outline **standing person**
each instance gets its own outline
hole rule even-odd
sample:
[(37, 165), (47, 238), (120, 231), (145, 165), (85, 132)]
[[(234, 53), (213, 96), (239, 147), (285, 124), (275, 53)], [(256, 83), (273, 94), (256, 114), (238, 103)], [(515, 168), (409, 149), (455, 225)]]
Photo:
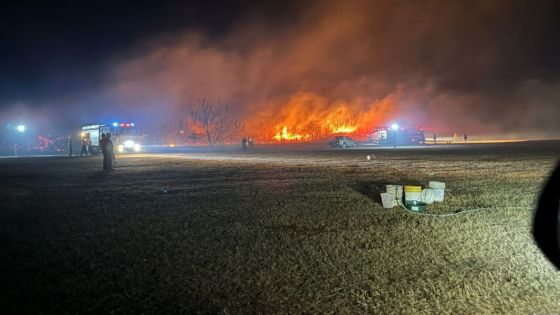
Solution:
[(248, 140), (248, 144), (250, 148), (253, 148), (254, 144), (254, 140), (253, 138), (249, 138)]
[(464, 133), (464, 142), (467, 142), (468, 136), (467, 138), (467, 133)]
[(93, 155), (93, 148), (91, 139), (89, 139), (87, 143), (87, 151), (88, 151), (90, 156)]
[(67, 155), (71, 157), (72, 155), (73, 147), (72, 140), (71, 136), (68, 136), (67, 140), (68, 150), (69, 154)]
[(113, 166), (113, 160), (115, 159), (115, 155), (112, 141), (111, 140), (111, 134), (107, 132), (106, 137), (105, 144), (107, 160), (107, 170), (110, 171), (114, 171)]
[(436, 142), (437, 137), (435, 133), (433, 135), (433, 140), (434, 144), (437, 144), (437, 140)]
[(108, 170), (107, 165), (107, 157), (106, 142), (106, 138), (105, 134), (102, 133), (101, 136), (99, 143), (100, 148), (103, 155), (103, 170), (106, 171)]
[(84, 138), (82, 138), (81, 143), (81, 147), (80, 156), (83, 156), (85, 154), (87, 157), (87, 140)]
[(247, 139), (244, 137), (241, 142), (242, 146), (242, 148), (245, 152), (247, 149)]

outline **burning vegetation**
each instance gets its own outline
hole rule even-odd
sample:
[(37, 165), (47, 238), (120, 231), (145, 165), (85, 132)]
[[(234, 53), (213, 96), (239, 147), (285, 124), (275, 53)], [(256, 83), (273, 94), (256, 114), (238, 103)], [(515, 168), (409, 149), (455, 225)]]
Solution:
[[(477, 78), (491, 78), (493, 58), (460, 58), (465, 52), (479, 45), (480, 30), (470, 24), (478, 10), (483, 11), (485, 24), (494, 25), (496, 14), (503, 12), (501, 4), (495, 7), (482, 5), (466, 13), (462, 5), (452, 2), (430, 4), (411, 2), (395, 5), (380, 1), (353, 0), (349, 1), (320, 1), (306, 9), (306, 5), (294, 14), (292, 27), (275, 27), (262, 20), (250, 21), (236, 25), (225, 35), (217, 37), (191, 30), (141, 43), (137, 54), (115, 66), (112, 95), (116, 95), (124, 113), (140, 106), (150, 119), (158, 115), (169, 121), (166, 126), (174, 125), (190, 109), (186, 105), (198, 99), (221, 100), (228, 105), (229, 119), (239, 120), (244, 127), (236, 133), (225, 133), (213, 140), (199, 130), (192, 133), (193, 139), (210, 143), (236, 141), (247, 135), (260, 142), (312, 142), (343, 134), (365, 139), (374, 127), (384, 126), (395, 120), (412, 125), (426, 125), (449, 134), (475, 130), (479, 133), (497, 133), (527, 126), (557, 128), (557, 110), (533, 111), (527, 106), (534, 103), (532, 90), (543, 85), (538, 82), (528, 85), (521, 80), (519, 92), (501, 94), (481, 92), (470, 82), (478, 82)], [(531, 121), (543, 120), (538, 124), (522, 121), (516, 111), (507, 110), (511, 105), (531, 114)], [(489, 45), (476, 52), (483, 56), (504, 56), (493, 49), (497, 45)], [(554, 104), (555, 95), (543, 87), (544, 103)], [(486, 39), (480, 42), (494, 43), (495, 34), (483, 35)], [(205, 129), (191, 122), (192, 129)], [(465, 17), (460, 19), (443, 18), (451, 16)], [(490, 124), (479, 117), (489, 117)], [(463, 38), (459, 42), (449, 39)], [(496, 67), (505, 63), (495, 62)], [(497, 77), (496, 82), (504, 81)]]
[(390, 120), (396, 117), (398, 110), (395, 104), (400, 97), (400, 93), (394, 93), (380, 100), (376, 100), (366, 103), (362, 100), (330, 102), (327, 98), (313, 93), (299, 93), (282, 105), (271, 104), (261, 107), (268, 109), (260, 111), (258, 115), (240, 117), (240, 114), (228, 106), (218, 102), (214, 103), (204, 100), (194, 105), (185, 106), (185, 110), (176, 130), (172, 132), (174, 137), (181, 142), (197, 145), (204, 144), (211, 145), (221, 143), (229, 143), (244, 135), (248, 135), (263, 143), (286, 142), (311, 142), (325, 140), (336, 135), (351, 135), (357, 138), (366, 138), (374, 126), (386, 124)]
[[(395, 118), (397, 111), (396, 101), (400, 97), (400, 93), (394, 93), (380, 100), (374, 100), (367, 103), (363, 100), (358, 98), (353, 101), (341, 101), (331, 102), (325, 97), (310, 93), (301, 93), (291, 98), (284, 106), (272, 107), (277, 108), (277, 112), (270, 116), (279, 116), (281, 119), (272, 125), (267, 127), (266, 122), (262, 122), (254, 128), (261, 131), (257, 137), (262, 141), (272, 141), (287, 142), (292, 141), (309, 142), (327, 139), (335, 135), (350, 134), (359, 138), (367, 136), (371, 131), (373, 126), (386, 124), (391, 119)], [(273, 128), (273, 133), (268, 129)], [(251, 122), (247, 122), (251, 128)]]

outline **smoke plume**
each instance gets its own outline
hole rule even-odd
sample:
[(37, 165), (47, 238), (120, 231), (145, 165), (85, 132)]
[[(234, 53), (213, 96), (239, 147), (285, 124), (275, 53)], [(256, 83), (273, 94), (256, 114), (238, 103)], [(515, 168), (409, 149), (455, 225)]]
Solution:
[(108, 63), (106, 87), (101, 93), (111, 104), (111, 111), (124, 115), (133, 111), (162, 125), (172, 126), (187, 109), (203, 99), (229, 105), (246, 123), (246, 132), (270, 140), (285, 127), (291, 132), (304, 134), (318, 128), (324, 131), (350, 128), (356, 133), (365, 133), (372, 128), (396, 121), (409, 126), (421, 126), (435, 132), (485, 134), (559, 135), (560, 127), (555, 118), (560, 116), (558, 72), (543, 65), (552, 57), (546, 47), (537, 46), (547, 39), (541, 37), (554, 21), (550, 3), (527, 4), (516, 1), (401, 1), (333, 0), (329, 1), (311, 1), (289, 7), (293, 10), (269, 21), (270, 13), (259, 15), (260, 10), (251, 11), (228, 32), (218, 36), (190, 29), (181, 30), (139, 42), (125, 57), (116, 57)]

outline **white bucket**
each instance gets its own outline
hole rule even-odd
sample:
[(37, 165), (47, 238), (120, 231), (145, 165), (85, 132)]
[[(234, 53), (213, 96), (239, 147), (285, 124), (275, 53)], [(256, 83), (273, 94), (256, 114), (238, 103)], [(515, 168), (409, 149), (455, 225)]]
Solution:
[(386, 191), (387, 193), (391, 193), (396, 194), (396, 185), (393, 185), (390, 184), (386, 185)]
[(403, 186), (401, 185), (394, 185), (388, 184), (390, 185), (386, 185), (386, 192), (389, 193), (393, 193), (395, 197), (394, 206), (396, 206), (398, 205), (398, 201), (402, 201), (403, 195)]
[(395, 198), (393, 193), (381, 193), (381, 195), (382, 203), (384, 208), (389, 209), (393, 208)]
[(429, 184), (429, 188), (433, 190), (434, 192), (434, 201), (437, 202), (443, 202), (444, 198), (445, 188), (445, 184), (444, 182), (434, 181), (430, 181)]
[(435, 198), (435, 194), (433, 189), (429, 188), (422, 190), (421, 201), (427, 204), (431, 204), (434, 202)]
[(414, 201), (421, 201), (421, 192), (405, 192), (405, 202)]
[(401, 185), (395, 185), (396, 189), (396, 200), (402, 201), (403, 197), (403, 186)]

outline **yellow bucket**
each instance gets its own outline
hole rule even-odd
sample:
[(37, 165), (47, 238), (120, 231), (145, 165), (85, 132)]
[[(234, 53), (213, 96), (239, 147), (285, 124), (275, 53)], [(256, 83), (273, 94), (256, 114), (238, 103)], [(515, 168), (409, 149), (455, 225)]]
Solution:
[(406, 204), (407, 203), (415, 201), (421, 201), (421, 195), (422, 187), (420, 186), (404, 186), (405, 200)]
[(408, 192), (420, 192), (422, 191), (422, 187), (420, 186), (404, 186), (404, 189), (405, 193)]

